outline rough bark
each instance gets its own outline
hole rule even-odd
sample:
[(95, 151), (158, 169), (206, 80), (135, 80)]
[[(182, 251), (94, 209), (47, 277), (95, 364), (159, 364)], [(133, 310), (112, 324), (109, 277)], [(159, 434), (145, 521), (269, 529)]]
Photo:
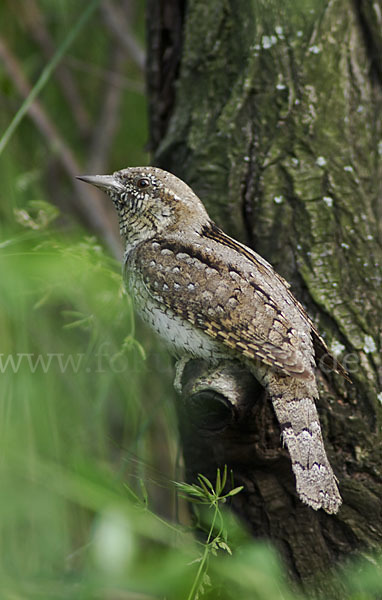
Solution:
[[(362, 550), (373, 551), (382, 541), (382, 482), (381, 421), (382, 385), (381, 334), (382, 290), (381, 125), (381, 3), (362, 1), (271, 2), (264, 0), (219, 0), (207, 3), (203, 0), (148, 0), (149, 37), (148, 82), (150, 97), (151, 142), (156, 164), (176, 174), (189, 183), (204, 201), (212, 218), (231, 235), (254, 247), (287, 279), (335, 353), (350, 371), (353, 385), (323, 368), (318, 370), (320, 397), (318, 407), (328, 455), (339, 479), (344, 505), (335, 517), (305, 507), (297, 500), (288, 455), (281, 446), (279, 430), (271, 407), (259, 385), (238, 369), (236, 380), (245, 382), (238, 393), (205, 384), (209, 369), (198, 361), (189, 363), (182, 376), (183, 394), (178, 407), (187, 474), (191, 481), (199, 471), (214, 479), (216, 467), (226, 464), (234, 469), (236, 484), (244, 483), (246, 491), (235, 498), (233, 507), (242, 517), (255, 537), (270, 537), (281, 551), (291, 575), (307, 584), (333, 565)], [(331, 597), (342, 597), (323, 577), (316, 586)]]

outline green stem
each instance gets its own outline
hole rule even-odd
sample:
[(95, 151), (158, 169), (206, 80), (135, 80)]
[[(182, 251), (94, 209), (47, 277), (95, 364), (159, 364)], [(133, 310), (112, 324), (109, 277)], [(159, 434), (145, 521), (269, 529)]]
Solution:
[(49, 79), (52, 73), (59, 63), (76, 37), (99, 3), (99, 0), (92, 0), (85, 9), (76, 23), (71, 29), (68, 34), (42, 72), (39, 78), (15, 115), (0, 140), (0, 156), (23, 118), (36, 98), (43, 88)]
[[(174, 532), (178, 535), (182, 533), (182, 530), (164, 519), (146, 507), (143, 509), (149, 514), (156, 520)], [(142, 507), (142, 500), (130, 487), (126, 485), (125, 488), (138, 506)]]
[(200, 580), (210, 551), (210, 542), (212, 535), (216, 519), (219, 512), (218, 504), (215, 505), (215, 510), (213, 518), (206, 543), (202, 559), (199, 566), (196, 576), (189, 594), (186, 600), (193, 600), (196, 592), (200, 584)]

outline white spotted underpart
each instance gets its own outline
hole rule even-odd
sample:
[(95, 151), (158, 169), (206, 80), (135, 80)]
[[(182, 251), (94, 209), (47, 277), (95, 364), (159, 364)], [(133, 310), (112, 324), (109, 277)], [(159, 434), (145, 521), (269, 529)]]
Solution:
[[(196, 358), (200, 358), (210, 362), (215, 362), (219, 360), (219, 357), (225, 356), (227, 352), (221, 351), (221, 345), (204, 333), (200, 331), (191, 324), (177, 315), (169, 308), (164, 309), (158, 301), (154, 299), (148, 291), (146, 286), (140, 277), (131, 276), (130, 281), (130, 288), (133, 292), (134, 296), (139, 298), (136, 308), (140, 315), (163, 340), (175, 356), (180, 357), (186, 353)], [(175, 291), (179, 291), (181, 286), (175, 283), (174, 286)]]

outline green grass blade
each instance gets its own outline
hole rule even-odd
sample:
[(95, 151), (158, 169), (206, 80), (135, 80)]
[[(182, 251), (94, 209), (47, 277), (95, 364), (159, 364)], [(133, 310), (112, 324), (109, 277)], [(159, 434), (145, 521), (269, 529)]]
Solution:
[(7, 128), (0, 140), (0, 156), (3, 151), (33, 102), (48, 81), (53, 72), (83, 27), (98, 5), (100, 0), (92, 0), (87, 6), (76, 23), (71, 29), (66, 37), (58, 48), (53, 56), (43, 70), (39, 78), (29, 94), (22, 104)]

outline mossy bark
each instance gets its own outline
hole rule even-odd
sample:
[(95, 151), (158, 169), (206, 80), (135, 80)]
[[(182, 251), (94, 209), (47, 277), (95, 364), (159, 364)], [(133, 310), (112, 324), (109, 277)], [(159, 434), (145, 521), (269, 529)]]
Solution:
[[(315, 512), (299, 503), (288, 486), (288, 466), (271, 409), (258, 392), (250, 410), (257, 416), (248, 431), (248, 422), (237, 420), (220, 432), (189, 426), (186, 411), (180, 410), (186, 465), (190, 477), (201, 470), (213, 474), (217, 464), (234, 454), (235, 470), (248, 484), (246, 494), (238, 496), (234, 508), (243, 516), (254, 536), (268, 536), (278, 545), (292, 574), (305, 583), (361, 549), (371, 551), (382, 542), (382, 464), (381, 441), (382, 392), (381, 325), (382, 303), (382, 255), (381, 158), (382, 152), (381, 3), (332, 0), (297, 1), (233, 0), (148, 0), (148, 80), (152, 147), (155, 164), (176, 174), (189, 183), (205, 203), (212, 218), (231, 235), (255, 248), (288, 280), (334, 352), (349, 370), (353, 385), (330, 373), (318, 371), (320, 394), (318, 406), (327, 449), (339, 481), (344, 503), (337, 517)], [(281, 488), (289, 489), (288, 503), (275, 503)], [(244, 441), (241, 470), (237, 442)], [(255, 459), (247, 462), (251, 443)], [(260, 459), (269, 450), (273, 460)]]

